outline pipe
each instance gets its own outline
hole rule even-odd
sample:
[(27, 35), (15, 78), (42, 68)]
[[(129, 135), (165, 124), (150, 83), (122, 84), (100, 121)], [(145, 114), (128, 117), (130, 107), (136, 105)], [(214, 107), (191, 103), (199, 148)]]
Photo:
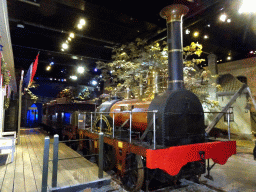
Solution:
[(189, 8), (184, 5), (180, 4), (175, 4), (167, 6), (161, 10), (160, 15), (162, 18), (166, 19), (167, 25), (167, 33), (168, 55), (168, 85), (169, 83), (168, 89), (171, 90), (182, 89), (184, 88), (183, 71), (183, 49), (182, 18), (188, 13), (189, 9)]

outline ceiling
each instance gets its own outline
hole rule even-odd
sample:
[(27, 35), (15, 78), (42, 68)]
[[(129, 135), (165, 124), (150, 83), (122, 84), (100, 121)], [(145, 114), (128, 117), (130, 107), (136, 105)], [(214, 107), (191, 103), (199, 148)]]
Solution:
[[(233, 60), (254, 56), (250, 51), (256, 51), (256, 35), (255, 16), (251, 15), (238, 14), (238, 10), (241, 5), (241, 0), (169, 0), (155, 1), (142, 3), (134, 0), (127, 1), (123, 0), (101, 1), (94, 0), (7, 0), (11, 38), (13, 49), (15, 68), (27, 70), (39, 51), (40, 52), (38, 68), (36, 76), (57, 79), (69, 79), (69, 75), (74, 75), (76, 66), (84, 65), (87, 69), (87, 73), (79, 77), (78, 84), (86, 84), (99, 73), (94, 71), (96, 61), (111, 61), (111, 56), (113, 48), (122, 44), (134, 41), (138, 37), (152, 41), (166, 38), (166, 21), (159, 16), (161, 9), (168, 5), (175, 3), (179, 3), (187, 5), (190, 9), (189, 13), (184, 19), (184, 31), (188, 29), (192, 32), (188, 35), (184, 33), (184, 46), (188, 45), (193, 41), (202, 43), (204, 54), (201, 56), (206, 58), (209, 53), (215, 53), (220, 61), (225, 62), (229, 53)], [(69, 44), (69, 48), (65, 51), (61, 51), (61, 45), (68, 39), (70, 31), (76, 34)], [(224, 22), (220, 22), (219, 17), (221, 13), (226, 13), (231, 20), (231, 23)], [(86, 24), (81, 31), (76, 27), (80, 18), (86, 19)], [(55, 63), (50, 71), (45, 70), (52, 60)], [(195, 39), (192, 34), (197, 29), (201, 35)], [(202, 38), (206, 33), (209, 37), (207, 40)]]

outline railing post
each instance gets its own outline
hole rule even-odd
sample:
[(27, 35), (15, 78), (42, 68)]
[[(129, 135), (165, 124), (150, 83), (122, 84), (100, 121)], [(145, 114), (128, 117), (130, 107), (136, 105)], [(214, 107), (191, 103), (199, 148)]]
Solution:
[(53, 151), (53, 163), (52, 178), (52, 187), (57, 187), (57, 179), (58, 163), (58, 151), (59, 139), (59, 135), (55, 134), (57, 135), (54, 135)]
[(153, 139), (154, 145), (154, 149), (156, 149), (156, 129), (155, 122), (156, 124), (155, 120), (156, 118), (155, 117), (155, 113), (158, 111), (154, 110), (153, 113)]
[(114, 137), (115, 132), (114, 134), (115, 131), (115, 122), (114, 121), (115, 117), (115, 113), (113, 113), (113, 139)]
[(102, 132), (100, 132), (99, 135), (99, 158), (98, 163), (99, 167), (98, 174), (98, 178), (103, 178), (103, 151), (104, 141), (104, 137)]
[(102, 132), (102, 112), (100, 115), (100, 132)]
[(228, 137), (230, 141), (230, 113), (228, 109)]
[(132, 111), (130, 111), (130, 138), (129, 139), (131, 144), (131, 138), (132, 124)]
[(91, 111), (91, 133), (92, 131), (92, 127), (93, 117), (93, 113)]
[(48, 169), (49, 153), (49, 148), (50, 140), (49, 136), (46, 136), (45, 139), (44, 151), (43, 162), (43, 166), (42, 181), (42, 192), (47, 192), (47, 187), (48, 173)]

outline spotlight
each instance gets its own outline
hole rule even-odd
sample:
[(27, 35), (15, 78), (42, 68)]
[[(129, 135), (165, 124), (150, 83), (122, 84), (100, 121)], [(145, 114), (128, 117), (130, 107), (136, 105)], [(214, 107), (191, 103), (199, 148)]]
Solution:
[(190, 30), (188, 29), (186, 29), (185, 33), (188, 34), (190, 34)]
[(69, 37), (70, 36), (72, 38), (76, 37), (75, 36), (74, 33), (70, 33)]
[(204, 35), (204, 39), (208, 39), (209, 38), (208, 35)]
[(232, 59), (230, 55), (229, 57), (228, 55), (227, 60), (231, 60)]
[(196, 37), (200, 36), (199, 35), (199, 32), (197, 31), (195, 32), (194, 32), (193, 36)]
[(243, 3), (240, 9), (239, 8), (239, 13), (254, 13), (256, 12), (255, 7), (255, 2), (251, 0), (243, 0)]
[(92, 85), (97, 85), (97, 81), (96, 80), (92, 80), (91, 84), (92, 82)]
[(227, 23), (231, 23), (231, 19), (227, 19)]
[(81, 74), (84, 73), (85, 70), (83, 66), (82, 68), (81, 66), (77, 68), (77, 72)]
[(82, 26), (86, 24), (84, 23), (86, 23), (84, 19), (80, 19), (79, 25), (80, 23)]
[(68, 44), (67, 43), (63, 43), (62, 46), (63, 49), (67, 49), (68, 48)]
[(77, 25), (78, 29), (82, 29), (83, 26), (80, 24)]
[(51, 66), (47, 66), (46, 70), (49, 71), (51, 68)]
[(225, 14), (223, 14), (220, 16), (220, 20), (223, 22), (225, 22), (227, 17), (227, 15)]
[(77, 76), (70, 76), (70, 79), (75, 80), (77, 80)]

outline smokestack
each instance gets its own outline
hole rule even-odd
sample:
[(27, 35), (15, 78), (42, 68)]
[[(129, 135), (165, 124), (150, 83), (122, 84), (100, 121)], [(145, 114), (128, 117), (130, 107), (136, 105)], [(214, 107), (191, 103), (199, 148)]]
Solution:
[(183, 30), (182, 23), (182, 18), (188, 13), (189, 9), (189, 8), (184, 5), (180, 4), (175, 4), (167, 6), (161, 10), (160, 15), (162, 18), (166, 19), (167, 27), (167, 33), (168, 55), (168, 85), (169, 83), (168, 89), (171, 90), (181, 89), (184, 88), (183, 73), (183, 43), (182, 28)]

